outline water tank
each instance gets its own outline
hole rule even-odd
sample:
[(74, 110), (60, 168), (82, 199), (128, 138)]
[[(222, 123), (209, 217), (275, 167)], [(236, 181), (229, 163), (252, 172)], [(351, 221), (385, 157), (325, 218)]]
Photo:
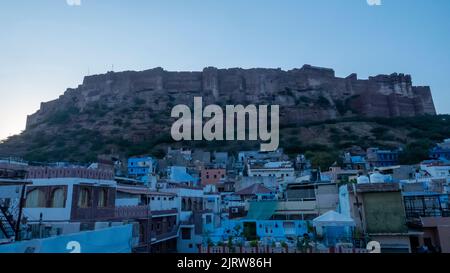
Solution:
[(365, 176), (359, 176), (357, 179), (357, 184), (369, 184), (370, 182), (369, 177)]
[(384, 175), (383, 175), (379, 173), (372, 173), (370, 176), (370, 183), (384, 183), (385, 181), (385, 179)]

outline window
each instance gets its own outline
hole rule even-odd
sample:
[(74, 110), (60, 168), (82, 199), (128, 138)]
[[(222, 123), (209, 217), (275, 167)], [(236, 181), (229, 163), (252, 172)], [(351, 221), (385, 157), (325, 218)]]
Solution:
[(64, 208), (65, 206), (65, 192), (63, 188), (58, 188), (54, 190), (53, 190), (51, 198), (51, 207), (54, 208)]
[(293, 222), (284, 222), (283, 225), (284, 230), (285, 234), (295, 234), (295, 223)]
[(211, 215), (206, 215), (205, 219), (206, 223), (207, 224), (208, 224), (212, 223), (212, 219)]
[(181, 236), (182, 240), (190, 240), (191, 238), (191, 229), (189, 228), (182, 228), (181, 231)]
[(98, 207), (102, 208), (107, 207), (107, 198), (108, 190), (106, 189), (101, 189), (99, 192), (98, 203)]
[(26, 205), (26, 207), (31, 208), (37, 208), (46, 207), (45, 200), (45, 193), (40, 189), (35, 189), (31, 191), (27, 194)]
[(90, 207), (90, 192), (89, 188), (80, 188), (78, 202), (78, 207), (82, 208), (86, 208)]

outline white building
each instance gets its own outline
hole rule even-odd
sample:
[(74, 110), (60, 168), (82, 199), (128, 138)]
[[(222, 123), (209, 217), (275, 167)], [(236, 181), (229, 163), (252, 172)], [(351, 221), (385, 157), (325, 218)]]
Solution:
[(279, 180), (283, 182), (287, 182), (295, 180), (295, 171), (291, 161), (266, 162), (249, 161), (247, 164), (247, 173), (249, 177), (275, 177)]
[(178, 197), (177, 202), (177, 207), (179, 212), (180, 228), (177, 244), (177, 251), (180, 253), (198, 253), (198, 244), (202, 244), (203, 240), (204, 204), (204, 193), (203, 188), (169, 183), (159, 190), (163, 192), (175, 193)]

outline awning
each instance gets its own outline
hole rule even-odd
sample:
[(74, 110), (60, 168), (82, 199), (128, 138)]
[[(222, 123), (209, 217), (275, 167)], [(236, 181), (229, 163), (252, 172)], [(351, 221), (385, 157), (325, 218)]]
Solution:
[(255, 220), (269, 220), (275, 212), (277, 207), (277, 201), (260, 201), (258, 202), (251, 202), (249, 203), (250, 205), (248, 213), (246, 219)]
[(313, 226), (355, 226), (355, 222), (352, 218), (336, 212), (334, 211), (330, 211), (314, 219), (313, 220)]

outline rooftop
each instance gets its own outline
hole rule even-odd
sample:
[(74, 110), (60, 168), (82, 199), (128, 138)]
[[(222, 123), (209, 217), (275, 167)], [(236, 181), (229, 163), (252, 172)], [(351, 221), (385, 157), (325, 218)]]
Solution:
[(239, 191), (234, 193), (236, 195), (247, 195), (266, 194), (266, 193), (268, 194), (273, 192), (274, 191), (270, 189), (261, 184), (257, 183), (250, 186)]
[(137, 194), (146, 195), (150, 195), (169, 196), (176, 196), (176, 194), (167, 192), (161, 192), (153, 191), (146, 187), (142, 187), (126, 185), (118, 185), (117, 187), (117, 191), (120, 192), (139, 195)]
[(360, 193), (369, 192), (395, 192), (400, 191), (400, 187), (399, 183), (372, 183), (368, 184), (360, 184), (356, 185), (356, 191)]

